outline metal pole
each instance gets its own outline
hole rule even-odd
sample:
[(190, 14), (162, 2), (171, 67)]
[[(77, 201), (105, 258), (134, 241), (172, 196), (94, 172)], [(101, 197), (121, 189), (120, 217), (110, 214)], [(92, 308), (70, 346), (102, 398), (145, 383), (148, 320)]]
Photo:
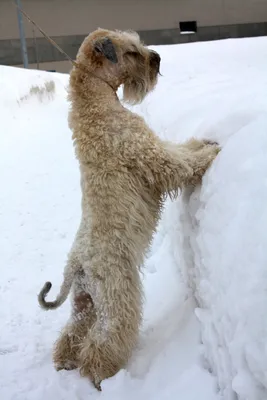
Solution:
[[(20, 8), (17, 8), (17, 12), (19, 29), (22, 56), (23, 60), (24, 68), (28, 68), (28, 59), (27, 48), (24, 30), (23, 21), (22, 15), (19, 9)], [(15, 0), (16, 4), (21, 8), (21, 4), (20, 0)]]

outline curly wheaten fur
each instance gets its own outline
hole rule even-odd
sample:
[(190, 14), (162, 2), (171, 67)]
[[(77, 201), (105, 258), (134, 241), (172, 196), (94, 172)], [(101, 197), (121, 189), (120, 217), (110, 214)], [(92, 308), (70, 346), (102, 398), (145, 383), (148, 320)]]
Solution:
[(101, 380), (112, 376), (125, 366), (137, 342), (142, 316), (143, 293), (140, 275), (140, 270), (156, 229), (161, 214), (163, 203), (167, 195), (174, 199), (183, 187), (200, 183), (203, 175), (219, 152), (219, 148), (216, 144), (194, 139), (179, 145), (161, 140), (147, 125), (143, 118), (125, 108), (119, 100), (116, 93), (119, 86), (123, 85), (124, 100), (132, 104), (140, 102), (156, 86), (160, 65), (160, 55), (146, 47), (135, 32), (123, 32), (98, 29), (86, 37), (79, 50), (75, 66), (71, 70), (69, 97), (71, 104), (69, 123), (72, 130), (76, 154), (80, 165), (82, 200), (82, 218), (68, 260), (60, 293), (55, 302), (46, 302), (45, 298), (52, 284), (47, 282), (39, 296), (39, 303), (46, 309), (59, 307), (65, 300), (71, 288), (73, 306), (70, 320), (55, 345), (54, 362), (57, 369), (79, 368), (81, 375), (89, 377), (99, 390)]

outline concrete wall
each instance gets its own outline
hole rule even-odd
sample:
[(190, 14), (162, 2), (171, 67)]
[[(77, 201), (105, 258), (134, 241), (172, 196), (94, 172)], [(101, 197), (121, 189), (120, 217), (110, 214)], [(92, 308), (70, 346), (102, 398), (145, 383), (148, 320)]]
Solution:
[[(98, 27), (124, 29), (132, 28), (138, 31), (147, 44), (160, 44), (183, 43), (191, 41), (221, 39), (231, 37), (241, 37), (267, 35), (267, 0), (22, 0), (22, 5), (28, 14), (74, 59), (79, 46), (85, 35)], [(13, 65), (19, 65), (22, 61), (21, 57), (18, 27), (16, 10), (11, 0), (0, 0), (0, 64)], [(33, 34), (33, 27), (26, 19), (24, 21), (29, 57), (29, 62), (33, 64), (36, 60), (36, 48), (34, 39), (35, 35), (40, 63), (59, 62), (63, 60), (62, 55), (49, 44), (36, 29)], [(193, 20), (197, 21), (198, 31), (193, 35), (180, 35), (179, 22)]]
[[(229, 25), (242, 23), (267, 22), (267, 0), (22, 0), (23, 7), (40, 26), (52, 36), (86, 34), (99, 26), (109, 28), (145, 30), (172, 29), (179, 28), (179, 21), (190, 20), (196, 20), (199, 26)], [(18, 38), (18, 32), (16, 12), (11, 0), (0, 0), (0, 39)], [(26, 22), (25, 27), (27, 37), (32, 37), (32, 26)], [(35, 33), (40, 36), (39, 32)]]

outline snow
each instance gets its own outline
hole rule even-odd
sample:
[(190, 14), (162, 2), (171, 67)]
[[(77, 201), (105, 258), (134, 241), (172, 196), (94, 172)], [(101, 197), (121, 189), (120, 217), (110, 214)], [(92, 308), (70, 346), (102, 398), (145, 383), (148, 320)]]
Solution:
[(195, 31), (181, 31), (180, 33), (181, 35), (194, 34), (197, 32)]
[[(193, 136), (210, 138), (219, 141), (223, 149), (204, 178), (202, 186), (193, 191), (190, 187), (176, 202), (168, 201), (144, 269), (146, 304), (139, 344), (126, 368), (102, 384), (103, 392), (99, 394), (87, 379), (81, 378), (76, 370), (56, 372), (53, 368), (51, 354), (53, 344), (68, 317), (70, 305), (68, 300), (59, 310), (44, 312), (38, 305), (37, 294), (46, 280), (53, 281), (51, 296), (55, 295), (61, 282), (64, 263), (78, 225), (80, 216), (80, 191), (79, 172), (67, 123), (68, 105), (66, 99), (67, 75), (5, 67), (0, 67), (0, 107), (1, 111), (0, 154), (0, 252), (1, 256), (0, 313), (1, 334), (0, 345), (0, 397), (6, 400), (75, 400), (93, 399), (139, 400), (172, 400), (178, 398), (185, 400), (263, 400), (267, 398), (267, 257), (266, 212), (267, 192), (267, 134), (266, 70), (267, 64), (267, 37), (156, 47), (162, 58), (162, 76), (156, 89), (141, 105), (134, 107), (160, 136), (178, 142)], [(51, 79), (56, 87), (40, 95), (30, 88), (37, 85), (42, 88)]]
[(267, 201), (267, 180), (266, 176), (267, 162), (266, 156), (267, 146), (267, 114), (256, 119), (237, 132), (229, 140), (215, 166), (205, 178), (206, 182), (201, 191), (193, 193), (188, 190), (184, 196), (185, 214), (184, 223), (190, 234), (189, 245), (185, 247), (185, 259), (188, 252), (193, 257), (195, 274), (192, 279), (200, 307), (196, 312), (202, 326), (202, 337), (208, 357), (226, 398), (230, 398), (232, 387), (239, 395), (241, 399), (264, 399), (267, 395), (267, 323), (266, 319), (267, 307), (267, 279), (266, 258), (267, 238), (265, 233), (267, 224), (267, 211), (265, 205)]

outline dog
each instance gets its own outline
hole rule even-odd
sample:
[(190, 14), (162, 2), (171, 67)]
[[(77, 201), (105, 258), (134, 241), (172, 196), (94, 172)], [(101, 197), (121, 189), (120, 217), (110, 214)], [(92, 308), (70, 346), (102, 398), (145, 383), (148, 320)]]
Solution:
[(69, 125), (72, 132), (76, 156), (80, 164), (82, 200), (82, 213), (81, 222), (68, 257), (60, 292), (54, 303), (45, 300), (52, 284), (47, 281), (39, 295), (39, 303), (45, 309), (55, 309), (65, 301), (71, 290), (72, 296), (72, 309), (70, 319), (55, 344), (53, 356), (56, 370), (78, 368), (81, 375), (89, 378), (100, 391), (103, 380), (114, 375), (126, 365), (137, 343), (142, 316), (144, 295), (140, 275), (145, 256), (153, 239), (166, 197), (176, 198), (184, 186), (200, 184), (203, 176), (221, 149), (218, 144), (203, 140), (192, 139), (180, 145), (161, 140), (148, 126), (143, 118), (123, 106), (117, 95), (117, 89), (123, 85), (123, 100), (131, 104), (140, 103), (156, 86), (160, 72), (160, 55), (143, 44), (135, 31), (112, 31), (99, 28), (85, 38), (78, 52), (75, 65), (71, 71), (68, 98), (70, 102)]

